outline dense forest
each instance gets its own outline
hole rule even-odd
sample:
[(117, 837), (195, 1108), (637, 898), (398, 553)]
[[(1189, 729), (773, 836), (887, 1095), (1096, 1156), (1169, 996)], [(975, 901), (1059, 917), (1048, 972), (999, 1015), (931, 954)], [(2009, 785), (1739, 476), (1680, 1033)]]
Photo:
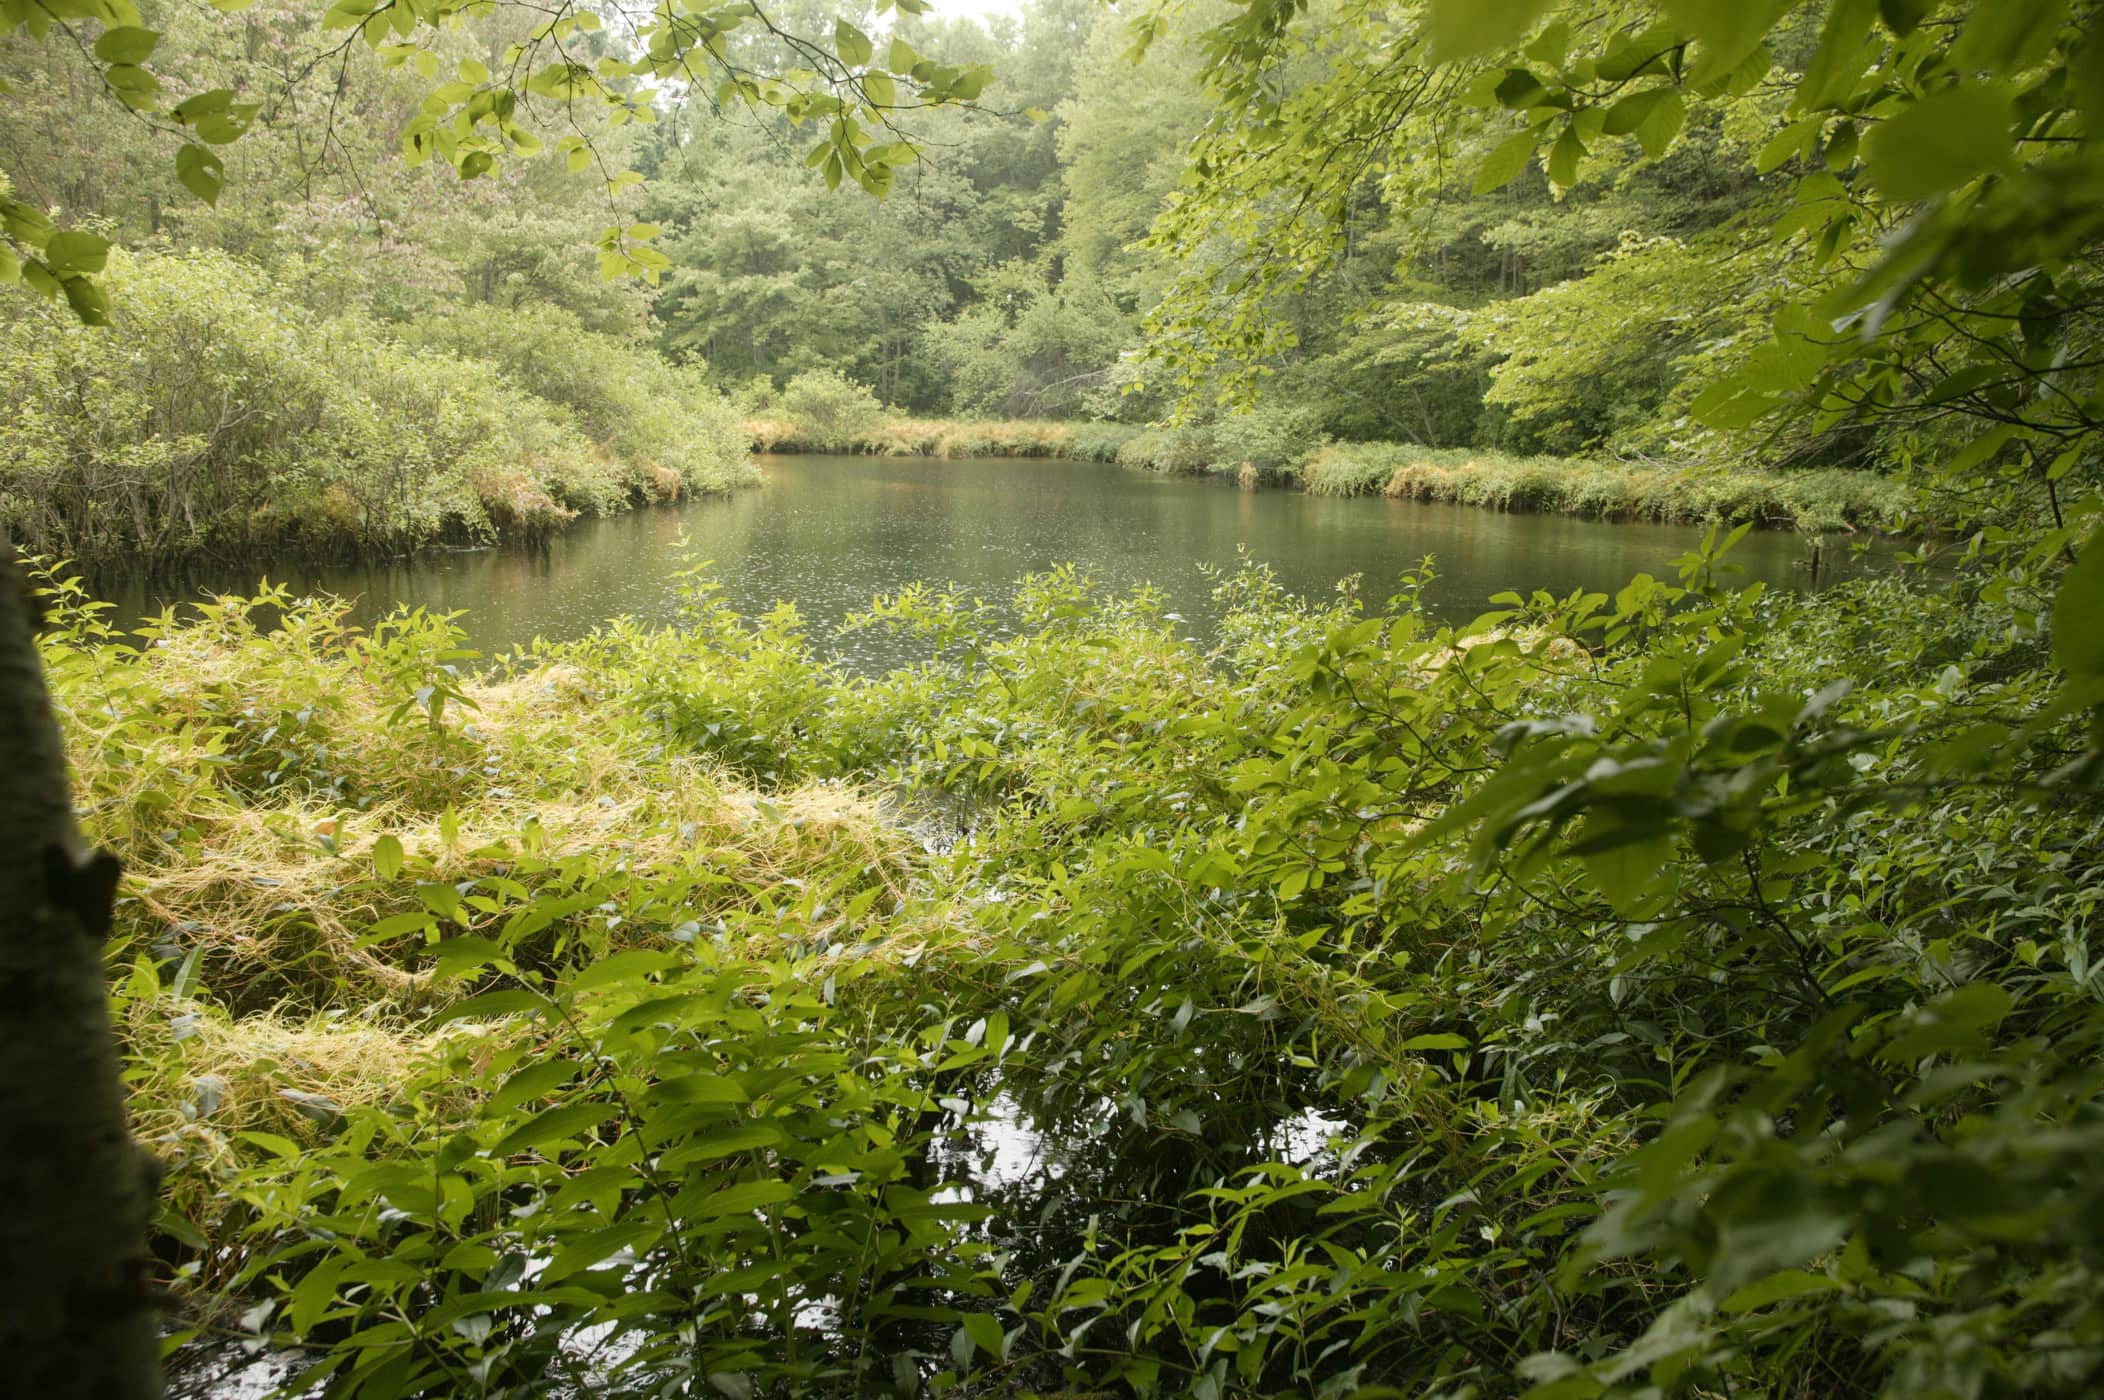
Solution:
[[(1755, 84), (1617, 142), (1628, 149), (1587, 179), (1531, 162), (1481, 194), (1475, 172), (1501, 139), (1497, 123), (1463, 122), (1399, 165), (1332, 192), (1336, 247), (1278, 281), (1292, 220), (1184, 231), (1158, 214), (1189, 204), (1184, 159), (1209, 125), (1202, 50), (1216, 14), (1182, 11), (1137, 58), (1130, 17), (1085, 0), (1033, 0), (1013, 18), (892, 17), (884, 57), (1003, 79), (973, 100), (885, 109), (894, 145), (915, 152), (874, 198), (841, 198), (803, 164), (808, 137), (789, 113), (666, 99), (563, 117), (549, 160), (509, 158), (469, 181), (442, 161), (402, 170), (402, 132), (444, 71), (469, 84), (531, 32), (535, 11), (495, 15), (422, 44), (342, 45), (325, 12), (301, 3), (153, 17), (196, 87), (242, 96), (239, 140), (190, 143), (201, 165), (176, 166), (166, 130), (95, 89), (76, 52), (21, 31), (5, 41), (13, 92), (0, 118), (0, 161), (18, 201), (118, 247), (103, 278), (116, 335), (77, 334), (71, 308), (18, 297), (4, 307), (7, 421), (0, 512), (27, 546), (82, 560), (392, 551), (439, 540), (542, 533), (576, 516), (750, 484), (746, 442), (837, 450), (1064, 450), (1172, 472), (1226, 472), (1341, 494), (1382, 491), (1619, 516), (1750, 519), (1821, 529), (1902, 525), (1910, 506), (1874, 475), (1884, 459), (1858, 431), (1833, 430), (1762, 446), (1758, 472), (1744, 463), (1753, 436), (1705, 428), (1689, 411), (1700, 389), (1751, 349), (1797, 273), (1763, 242), (1799, 187), (1769, 149), (1790, 94)], [(1242, 282), (1263, 337), (1223, 358), (1195, 329)], [(896, 419), (1070, 420), (1088, 432), (899, 432)], [(775, 15), (785, 29), (831, 34), (833, 10)], [(1778, 45), (1812, 43), (1817, 25), (1804, 18)], [(595, 55), (614, 43), (605, 28), (579, 31)]]
[[(2082, 1397), (2104, 1381), (2104, 437), (2104, 12), (2090, 0), (1158, 0), (1038, 0), (976, 20), (924, 6), (513, 0), (0, 0), (0, 541), (19, 548), (0, 606), (0, 1383), (39, 1395), (587, 1396)], [(1287, 485), (1404, 523), (1419, 500), (1701, 525), (1670, 566), (1562, 593), (1521, 575), (1458, 622), (1427, 606), (1441, 561), (1297, 597), (1260, 557), (1212, 571), (1210, 628), (1071, 560), (990, 598), (936, 578), (871, 597), (839, 631), (894, 638), (905, 664), (854, 667), (789, 599), (745, 616), (699, 553), (665, 587), (677, 613), (484, 656), (458, 614), (407, 604), (375, 620), (261, 577), (278, 559), (544, 546), (580, 517), (653, 508), (692, 523), (767, 481), (766, 451), (1044, 457), (1043, 470), (1220, 475), (1219, 501)], [(1820, 589), (1751, 583), (1737, 561), (1761, 524), (1896, 539), (1865, 574)], [(257, 579), (122, 623), (77, 570), (204, 561)]]

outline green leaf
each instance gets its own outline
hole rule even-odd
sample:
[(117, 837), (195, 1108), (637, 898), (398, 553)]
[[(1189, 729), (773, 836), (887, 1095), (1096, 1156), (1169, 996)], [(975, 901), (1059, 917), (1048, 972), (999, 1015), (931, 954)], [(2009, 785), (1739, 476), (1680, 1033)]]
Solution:
[(1807, 111), (1838, 104), (1861, 77), (1877, 50), (1867, 42), (1876, 14), (1876, 0), (1833, 0), (1821, 33), (1819, 46), (1801, 81), (1792, 110)]
[(1976, 4), (1967, 17), (1964, 32), (1950, 54), (1951, 65), (1959, 71), (2001, 70), (2026, 67), (2040, 60), (2052, 46), (2067, 16), (2068, 0), (2031, 0), (2027, 3)]
[(1587, 153), (1574, 125), (1566, 125), (1552, 148), (1547, 164), (1547, 170), (1550, 180), (1559, 186), (1567, 189), (1576, 184), (1579, 160)]
[(1796, 1297), (1840, 1291), (1843, 1285), (1827, 1275), (1792, 1269), (1777, 1272), (1737, 1290), (1720, 1304), (1720, 1310), (1726, 1313), (1751, 1311)]
[(439, 980), (474, 975), (492, 963), (504, 960), (505, 949), (487, 937), (468, 935), (448, 939), (440, 944), (437, 958), (431, 970), (433, 976)]
[(430, 912), (417, 911), (388, 916), (375, 922), (359, 940), (361, 947), (402, 937), (412, 933), (427, 934), (436, 928), (436, 920)]
[(187, 143), (178, 149), (174, 160), (178, 180), (187, 189), (208, 205), (215, 205), (224, 183), (224, 163), (217, 154), (202, 146)]
[(2054, 598), (2052, 621), (2052, 651), (2055, 664), (2073, 678), (2082, 679), (2104, 676), (2104, 532), (2092, 536), (2062, 580)]
[(496, 1158), (505, 1158), (521, 1152), (577, 1137), (615, 1115), (608, 1105), (601, 1103), (575, 1103), (555, 1107), (538, 1114), (503, 1137), (491, 1150), (489, 1155)]
[(548, 1264), (539, 1281), (552, 1284), (588, 1269), (626, 1248), (641, 1246), (658, 1238), (663, 1227), (644, 1220), (632, 1220), (618, 1223), (591, 1233), (561, 1249)]
[(730, 1214), (748, 1214), (760, 1207), (791, 1199), (797, 1194), (788, 1182), (772, 1179), (739, 1182), (717, 1190), (707, 1197), (696, 1214), (704, 1219)]
[(158, 41), (159, 35), (156, 31), (134, 26), (124, 26), (106, 30), (94, 44), (94, 54), (105, 63), (123, 65), (136, 65), (142, 63), (150, 56)]
[(1510, 137), (1491, 152), (1476, 173), (1473, 189), (1477, 195), (1489, 193), (1504, 186), (1524, 172), (1533, 158), (1537, 145), (1537, 135), (1530, 129)]
[(484, 1116), (491, 1119), (501, 1118), (530, 1100), (545, 1097), (566, 1086), (582, 1067), (577, 1061), (563, 1059), (532, 1064), (512, 1074), (496, 1092), (490, 1095), (483, 1107)]
[(573, 995), (633, 981), (639, 982), (653, 974), (679, 965), (685, 960), (682, 954), (663, 950), (632, 949), (593, 961), (570, 978), (566, 987)]
[(381, 879), (391, 881), (399, 875), (403, 867), (404, 853), (400, 840), (390, 833), (380, 837), (374, 844), (372, 858), (375, 871)]
[(1863, 157), (1870, 180), (1885, 197), (1897, 201), (1918, 201), (1955, 188), (1983, 174), (2008, 168), (2012, 160), (2011, 113), (2006, 93), (1972, 83), (1951, 88), (1925, 99), (1873, 127), (1863, 139)]
[(1602, 129), (1608, 135), (1621, 136), (1635, 133), (1654, 109), (1675, 90), (1669, 86), (1658, 86), (1640, 90), (1623, 97), (1607, 109), (1604, 115)]
[(1623, 918), (1641, 918), (1655, 911), (1663, 883), (1662, 875), (1673, 853), (1669, 835), (1655, 826), (1627, 824), (1603, 807), (1588, 814), (1575, 850), (1594, 885)]
[(996, 1358), (1004, 1357), (1006, 1339), (1004, 1330), (995, 1316), (982, 1313), (971, 1313), (962, 1317), (962, 1327), (972, 1341), (979, 1349)]
[(2014, 1007), (2010, 992), (1993, 982), (1975, 981), (1938, 996), (1906, 1017), (1892, 1040), (1878, 1050), (1875, 1058), (1889, 1064), (1909, 1064), (1930, 1055), (1962, 1053), (1977, 1049), (1986, 1029), (1998, 1024)]
[(1823, 123), (1822, 118), (1808, 118), (1787, 125), (1766, 143), (1756, 157), (1755, 166), (1757, 173), (1767, 173), (1778, 168), (1790, 160), (1807, 154)]
[(76, 316), (85, 325), (104, 325), (108, 323), (109, 300), (102, 287), (85, 276), (73, 275), (62, 280), (62, 290)]
[(55, 273), (80, 272), (92, 273), (102, 271), (106, 264), (109, 247), (109, 240), (90, 234), (70, 231), (53, 235), (44, 246), (45, 262)]
[(1524, 68), (1513, 68), (1508, 70), (1495, 88), (1495, 96), (1500, 105), (1513, 109), (1525, 109), (1540, 105), (1548, 97), (1548, 90), (1535, 74)]
[(485, 993), (451, 1005), (434, 1014), (425, 1025), (433, 1029), (457, 1020), (486, 1018), (494, 1019), (526, 1012), (546, 1011), (552, 1005), (547, 997), (524, 989), (510, 988)]
[(104, 80), (126, 105), (138, 110), (148, 106), (160, 85), (151, 73), (136, 65), (116, 64), (105, 69), (103, 73)]
[(1929, 10), (1930, 0), (1878, 0), (1878, 9), (1888, 28), (1898, 37), (1905, 37), (1917, 29)]
[(211, 89), (195, 95), (179, 104), (170, 111), (170, 116), (182, 124), (192, 124), (205, 115), (226, 112), (232, 105), (236, 94), (230, 89)]
[(1663, 97), (1646, 115), (1636, 130), (1637, 139), (1647, 155), (1655, 159), (1664, 155), (1684, 126), (1686, 111), (1684, 98), (1678, 88), (1665, 88)]
[(1432, 0), (1423, 27), (1430, 44), (1430, 57), (1437, 62), (1473, 57), (1490, 51), (1510, 48), (1530, 31), (1548, 7), (1546, 0)]
[(1795, 0), (1665, 0), (1664, 9), (1673, 24), (1697, 43), (1696, 61), (1689, 76), (1691, 82), (1704, 83), (1729, 74), (1755, 53), (1779, 17)]
[(872, 60), (874, 51), (872, 43), (862, 31), (844, 19), (836, 19), (834, 35), (837, 54), (843, 63), (858, 68), (868, 65)]

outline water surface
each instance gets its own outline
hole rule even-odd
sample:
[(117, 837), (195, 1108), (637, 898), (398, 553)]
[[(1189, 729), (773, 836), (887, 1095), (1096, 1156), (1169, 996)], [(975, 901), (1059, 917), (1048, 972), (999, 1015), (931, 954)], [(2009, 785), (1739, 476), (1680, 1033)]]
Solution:
[[(858, 668), (876, 670), (910, 657), (913, 643), (871, 631), (831, 641), (831, 627), (878, 595), (918, 580), (952, 582), (991, 600), (1005, 599), (1021, 575), (1071, 561), (1117, 590), (1152, 583), (1200, 637), (1216, 616), (1202, 565), (1232, 567), (1240, 550), (1271, 566), (1288, 589), (1316, 597), (1356, 574), (1369, 601), (1384, 600), (1402, 572), (1432, 555), (1438, 575), (1424, 599), (1441, 620), (1465, 621), (1502, 589), (1613, 590), (1642, 570), (1671, 578), (1671, 561), (1700, 542), (1701, 528), (1609, 523), (1374, 498), (1332, 499), (1279, 490), (1244, 492), (1217, 482), (1167, 478), (1103, 464), (1034, 459), (957, 460), (785, 455), (763, 460), (767, 485), (732, 496), (578, 522), (539, 556), (511, 550), (462, 551), (374, 565), (274, 567), (272, 578), (357, 599), (356, 619), (367, 623), (402, 602), (464, 613), (472, 645), (488, 654), (539, 638), (574, 639), (614, 615), (666, 622), (674, 616), (682, 530), (737, 610), (754, 615), (783, 600), (794, 602), (816, 634)], [(177, 584), (105, 583), (123, 618), (203, 592), (246, 590), (258, 581), (252, 572), (216, 569)], [(1807, 583), (1808, 540), (1787, 532), (1754, 532), (1733, 553), (1750, 577), (1797, 586)]]

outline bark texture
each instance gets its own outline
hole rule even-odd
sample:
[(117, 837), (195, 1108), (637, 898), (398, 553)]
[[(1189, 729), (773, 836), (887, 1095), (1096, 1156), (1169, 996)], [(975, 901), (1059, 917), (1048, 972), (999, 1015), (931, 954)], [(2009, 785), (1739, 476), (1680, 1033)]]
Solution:
[(108, 927), (117, 869), (114, 859), (85, 850), (75, 824), (61, 741), (35, 646), (29, 593), (8, 548), (0, 543), (0, 1393), (61, 1399), (129, 1400), (161, 1391), (147, 1232), (158, 1180), (158, 1165), (128, 1133), (117, 1051), (108, 1015), (102, 939)]

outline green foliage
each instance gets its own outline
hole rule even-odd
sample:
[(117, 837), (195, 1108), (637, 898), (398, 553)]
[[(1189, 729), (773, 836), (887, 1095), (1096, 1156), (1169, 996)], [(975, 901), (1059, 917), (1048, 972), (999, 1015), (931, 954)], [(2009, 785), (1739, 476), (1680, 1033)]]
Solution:
[(1501, 510), (1553, 512), (1608, 519), (1672, 522), (1747, 522), (1810, 531), (1863, 529), (1898, 530), (1922, 524), (1918, 500), (1898, 482), (1866, 473), (1835, 470), (1784, 472), (1660, 467), (1579, 459), (1513, 458), (1459, 449), (1439, 451), (1376, 442), (1325, 446), (1299, 466), (1296, 480), (1311, 493), (1342, 496), (1380, 494), (1406, 499), (1442, 501)]
[[(2085, 717), (2057, 707), (2042, 633), (1970, 587), (1898, 577), (1799, 600), (1728, 588), (1729, 556), (1706, 551), (1613, 597), (1505, 598), (1469, 629), (1433, 629), (1414, 610), (1415, 578), (1386, 609), (1298, 604), (1254, 570), (1221, 581), (1231, 610), (1210, 652), (1180, 640), (1149, 598), (1104, 598), (1070, 572), (1025, 581), (997, 633), (987, 603), (925, 587), (881, 601), (858, 623), (922, 637), (928, 660), (882, 680), (852, 680), (818, 662), (792, 616), (738, 620), (697, 580), (680, 630), (618, 626), (477, 680), (447, 680), (449, 627), (410, 616), (368, 642), (316, 609), (264, 634), (241, 603), (118, 650), (69, 602), (45, 646), (96, 822), (142, 872), (121, 993), (147, 1116), (183, 1147), (171, 1187), (200, 1272), (348, 1394), (452, 1393), (464, 1375), (572, 1374), (599, 1393), (641, 1393), (687, 1377), (803, 1393), (893, 1383), (1237, 1395), (1463, 1387), (1553, 1395), (1827, 1384), (1905, 1395), (1957, 1371), (2030, 1394), (2085, 1394), (2104, 1359), (2095, 1206), (2097, 809), (2064, 762)], [(217, 949), (265, 899), (173, 924), (154, 914), (277, 823), (275, 879), (377, 961), (279, 964), (277, 995)], [(815, 796), (843, 779), (898, 794), (857, 843), (813, 840)], [(980, 1176), (975, 1133), (1024, 1133), (1061, 1171)], [(399, 1019), (290, 1026), (273, 1001), (351, 1008), (374, 986)], [(941, 811), (969, 812), (970, 839), (947, 856), (910, 834)], [(298, 1046), (241, 1069), (231, 1057), (258, 1044)]]
[[(20, 543), (84, 559), (161, 561), (273, 548), (332, 554), (413, 548), (454, 533), (475, 537), (546, 533), (581, 512), (621, 509), (636, 499), (727, 487), (751, 478), (743, 438), (726, 405), (694, 377), (592, 337), (548, 311), (564, 338), (502, 365), (400, 343), (363, 316), (318, 317), (290, 301), (283, 286), (255, 268), (218, 254), (116, 257), (103, 282), (124, 295), (108, 328), (88, 328), (23, 301), (0, 326), (8, 379), (5, 463), (0, 465), (0, 516)], [(504, 353), (504, 339), (473, 345)], [(537, 377), (528, 370), (567, 355)]]
[(953, 404), (968, 413), (1013, 417), (1049, 416), (1074, 412), (1105, 384), (1117, 362), (1123, 316), (1098, 283), (1083, 275), (1068, 276), (1057, 288), (1048, 288), (1036, 269), (1010, 263), (978, 279), (979, 302), (950, 320), (927, 328), (924, 353), (949, 377)]
[[(823, 133), (806, 162), (831, 190), (848, 178), (880, 198), (919, 153), (893, 121), (893, 112), (974, 102), (993, 76), (984, 63), (948, 64), (924, 58), (900, 38), (879, 63), (867, 34), (843, 17), (835, 20), (830, 41), (785, 34), (753, 12), (721, 7), (681, 23), (644, 9), (611, 11), (629, 42), (611, 45), (601, 11), (545, 17), (536, 9), (439, 0), (415, 8), (364, 0), (339, 0), (286, 26), (317, 39), (341, 30), (330, 61), (278, 67), (257, 61), (257, 29), (249, 26), (241, 66), (265, 93), (261, 98), (221, 85), (176, 98), (145, 65), (162, 38), (130, 0), (61, 0), (0, 7), (0, 38), (65, 36), (88, 87), (122, 107), (172, 147), (173, 184), (206, 205), (217, 205), (226, 181), (226, 160), (217, 152), (273, 120), (265, 111), (328, 66), (335, 75), (323, 148), (336, 139), (333, 125), (352, 55), (367, 56), (379, 73), (413, 74), (414, 114), (389, 116), (386, 137), (411, 170), (440, 158), (463, 181), (497, 177), (510, 162), (559, 154), (572, 175), (595, 169), (610, 204), (644, 177), (621, 162), (604, 132), (654, 124), (668, 92), (704, 91), (717, 108), (780, 115), (792, 129), (815, 124)], [(84, 324), (106, 321), (109, 297), (97, 282), (110, 242), (96, 233), (62, 229), (35, 207), (0, 190), (0, 278), (64, 300)], [(623, 220), (602, 227), (594, 240), (603, 277), (637, 276), (654, 285), (670, 262), (655, 246), (657, 225)], [(217, 15), (173, 16), (174, 25), (222, 41), (233, 31)], [(482, 24), (481, 44), (462, 46), (452, 40), (471, 21)], [(243, 11), (250, 0), (215, 0), (218, 12)], [(90, 47), (76, 27), (89, 22), (102, 28)], [(907, 0), (900, 12), (921, 13), (921, 0)], [(302, 179), (314, 173), (303, 151)]]
[(633, 496), (658, 499), (730, 489), (753, 480), (743, 434), (729, 403), (696, 369), (671, 366), (648, 347), (589, 330), (571, 313), (547, 305), (513, 308), (469, 307), (420, 323), (413, 332), (417, 340), (496, 365), (505, 378), (536, 397), (569, 411), (581, 431), (619, 461), (625, 470), (624, 488)]
[(887, 415), (871, 389), (831, 370), (813, 370), (797, 376), (786, 385), (777, 398), (776, 408), (793, 427), (796, 440), (821, 450), (834, 451), (849, 447), (880, 425)]
[[(2104, 1020), (2094, 935), (2104, 884), (2104, 561), (2098, 488), (2096, 41), (2088, 5), (2018, 3), (1323, 5), (1261, 1), (1054, 31), (1060, 84), (1120, 40), (1202, 84), (1143, 83), (1055, 139), (948, 128), (979, 164), (933, 177), (924, 211), (818, 237), (770, 226), (767, 182), (732, 161), (599, 242), (608, 271), (692, 266), (669, 290), (668, 341), (740, 379), (786, 366), (758, 338), (777, 301), (826, 338), (772, 406), (822, 445), (1080, 444), (1041, 426), (900, 423), (832, 357), (910, 400), (906, 345), (944, 343), (970, 401), (1001, 407), (1073, 370), (1189, 401), (1186, 420), (1138, 435), (1089, 429), (1088, 449), (1167, 470), (1295, 471), (1315, 489), (1837, 526), (1921, 513), (1967, 529), (1934, 563), (1803, 599), (1734, 586), (1727, 537), (1610, 595), (1502, 595), (1468, 628), (1434, 628), (1408, 575), (1387, 602), (1292, 600), (1258, 567), (1219, 580), (1228, 617), (1204, 645), (1146, 593), (1108, 598), (1070, 568), (1027, 579), (1002, 603), (916, 585), (851, 622), (919, 638), (926, 659), (879, 679), (844, 674), (789, 606), (747, 621), (693, 576), (679, 629), (623, 623), (471, 673), (451, 620), (404, 612), (359, 635), (338, 606), (267, 591), (113, 638), (75, 585), (55, 584), (44, 648), (91, 832), (127, 860), (115, 990), (141, 1115), (173, 1164), (162, 1228), (201, 1317), (216, 1308), (346, 1397), (492, 1392), (943, 1393), (2087, 1396), (2104, 1376)], [(65, 547), (227, 548), (325, 528), (391, 545), (488, 526), (507, 463), (554, 513), (629, 490), (722, 413), (615, 333), (618, 307), (420, 321), (417, 350), (382, 332), (366, 297), (310, 309), (223, 257), (126, 259), (8, 195), (10, 255), (74, 317), (24, 301), (10, 330), (9, 523)], [(609, 132), (656, 111), (612, 83), (718, 63), (740, 99), (822, 127), (821, 180), (888, 189), (909, 156), (880, 132), (887, 88), (969, 103), (976, 30), (887, 34), (840, 15), (810, 74), (770, 70), (741, 15), (694, 13), (599, 68), (519, 70), (539, 97), (608, 96)], [(481, 59), (453, 53), (408, 139), (479, 177), (536, 140)], [(1356, 435), (1700, 454), (1700, 473), (1319, 440), (1346, 422)], [(424, 75), (423, 14), (336, 6), (327, 22)], [(165, 113), (217, 146), (266, 116), (215, 88)], [(133, 22), (97, 36), (96, 71), (108, 78), (158, 49)], [(887, 254), (970, 210), (974, 243)], [(1151, 361), (1122, 360), (1122, 313), (1151, 314)], [(192, 156), (180, 183), (223, 202), (222, 167)], [(575, 12), (518, 50), (597, 32)], [(138, 279), (99, 331), (101, 279)], [(1751, 446), (1818, 471), (1746, 472)], [(1035, 1165), (995, 1171), (1004, 1137)]]

